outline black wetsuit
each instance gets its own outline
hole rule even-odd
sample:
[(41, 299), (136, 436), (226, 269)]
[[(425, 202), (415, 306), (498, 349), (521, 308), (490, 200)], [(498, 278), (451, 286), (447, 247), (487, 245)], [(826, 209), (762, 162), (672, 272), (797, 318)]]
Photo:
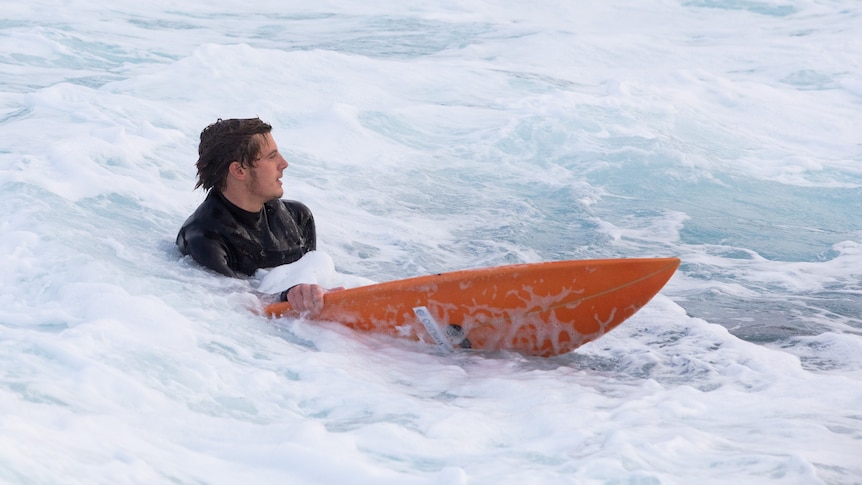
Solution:
[(293, 262), (299, 259), (307, 252), (316, 250), (316, 234), (314, 220), (310, 209), (301, 202), (277, 199), (267, 202), (262, 210), (256, 213), (243, 210), (229, 201), (218, 191), (214, 189), (208, 195), (206, 199), (184, 223), (175, 242), (184, 255), (189, 255), (201, 265), (228, 276), (239, 277), (253, 274), (258, 268), (269, 268)]

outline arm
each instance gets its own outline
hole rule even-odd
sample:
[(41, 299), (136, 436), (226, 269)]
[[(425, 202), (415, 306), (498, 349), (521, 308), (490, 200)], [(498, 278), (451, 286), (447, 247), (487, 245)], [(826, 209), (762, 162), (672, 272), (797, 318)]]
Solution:
[[(323, 295), (327, 291), (317, 284), (298, 284), (275, 295), (258, 294), (267, 300), (287, 301), (299, 312), (310, 312), (317, 315), (324, 306)], [(189, 254), (200, 264), (226, 276), (239, 278), (245, 276), (236, 273), (227, 265), (228, 257), (227, 252), (223, 245), (217, 244), (191, 244)]]
[(183, 253), (191, 256), (198, 264), (229, 277), (240, 278), (244, 276), (231, 268), (230, 262), (231, 258), (227, 248), (224, 243), (215, 238), (200, 234), (189, 234), (181, 232), (177, 241)]
[[(316, 284), (297, 284), (280, 293), (280, 300), (289, 302), (294, 309), (300, 312), (310, 312), (314, 314), (319, 313), (324, 304), (323, 297), (327, 290)], [(312, 212), (306, 205), (298, 201), (282, 200), (285, 206), (291, 214), (300, 232), (303, 243), (302, 253), (305, 253), (316, 250), (316, 227)]]

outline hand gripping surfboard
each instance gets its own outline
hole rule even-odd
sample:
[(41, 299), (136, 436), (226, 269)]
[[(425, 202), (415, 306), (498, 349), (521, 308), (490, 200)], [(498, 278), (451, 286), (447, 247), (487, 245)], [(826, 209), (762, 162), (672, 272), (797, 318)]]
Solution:
[[(360, 331), (371, 332), (434, 343), (447, 351), (457, 347), (491, 351), (505, 350), (540, 356), (553, 356), (568, 352), (607, 333), (631, 316), (653, 298), (673, 275), (680, 263), (679, 258), (642, 258), (634, 259), (579, 260), (523, 264), (466, 270), (416, 277), (331, 292), (324, 295), (324, 309), (317, 315), (304, 317), (316, 320), (338, 322)], [(286, 301), (267, 305), (263, 312), (270, 317), (301, 317)]]

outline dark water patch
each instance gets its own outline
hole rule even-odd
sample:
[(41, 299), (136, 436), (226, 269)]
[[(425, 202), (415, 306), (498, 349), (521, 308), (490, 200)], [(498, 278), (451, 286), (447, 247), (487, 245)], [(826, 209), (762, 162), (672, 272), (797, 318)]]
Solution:
[[(708, 292), (695, 297), (675, 298), (676, 302), (685, 309), (690, 316), (724, 326), (730, 333), (739, 338), (753, 343), (762, 344), (787, 343), (796, 337), (820, 335), (825, 332), (836, 331), (848, 321), (854, 321), (861, 326), (862, 322), (858, 317), (844, 320), (841, 325), (832, 325), (821, 316), (834, 313), (834, 300), (824, 298), (808, 297), (803, 301), (800, 297), (789, 296), (785, 298), (741, 297), (714, 292)], [(839, 302), (839, 306), (845, 302)]]
[(200, 26), (186, 21), (178, 20), (170, 20), (162, 18), (158, 19), (154, 18), (132, 18), (128, 20), (129, 24), (149, 30), (188, 30), (199, 29)]
[(694, 174), (684, 174), (680, 168), (669, 169), (631, 162), (625, 168), (615, 167), (590, 173), (590, 183), (608, 191), (611, 196), (606, 197), (593, 209), (601, 218), (618, 225), (621, 218), (638, 210), (650, 209), (682, 212), (689, 217), (680, 233), (683, 244), (710, 245), (750, 249), (766, 259), (780, 261), (822, 261), (824, 253), (837, 243), (857, 239), (862, 229), (862, 187), (806, 187), (728, 175), (698, 176)]
[(682, 5), (689, 7), (693, 7), (710, 8), (724, 10), (739, 10), (767, 16), (778, 17), (785, 17), (797, 13), (798, 9), (791, 4), (781, 5), (776, 5), (768, 3), (754, 1), (740, 0), (690, 0)]
[(799, 70), (788, 75), (780, 81), (783, 83), (790, 85), (800, 90), (822, 90), (839, 88), (840, 84), (835, 79), (828, 75), (812, 70)]
[(66, 78), (66, 82), (82, 86), (93, 89), (97, 89), (109, 83), (122, 80), (125, 77), (116, 75), (87, 75), (89, 76), (70, 77)]
[[(31, 114), (33, 110), (31, 106), (24, 106), (22, 107), (16, 108), (0, 113), (0, 125), (7, 123), (11, 121), (15, 121), (26, 118)], [(0, 151), (0, 153), (9, 153), (11, 152)]]
[[(290, 19), (257, 27), (250, 38), (265, 41), (267, 47), (291, 50), (327, 50), (376, 58), (394, 58), (405, 59), (422, 57), (453, 49), (461, 49), (494, 37), (494, 25), (482, 23), (455, 23), (411, 17), (379, 16), (359, 17), (333, 16), (325, 19)], [(315, 21), (315, 36), (301, 35), (305, 28), (303, 22), (308, 20)]]

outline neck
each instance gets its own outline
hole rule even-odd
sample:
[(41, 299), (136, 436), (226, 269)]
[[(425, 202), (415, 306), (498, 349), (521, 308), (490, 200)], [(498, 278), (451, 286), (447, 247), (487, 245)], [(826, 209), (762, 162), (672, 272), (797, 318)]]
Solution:
[(264, 205), (259, 199), (250, 196), (246, 191), (236, 190), (236, 188), (232, 188), (229, 183), (228, 186), (221, 193), (226, 199), (238, 207), (246, 211), (255, 213), (261, 211)]

